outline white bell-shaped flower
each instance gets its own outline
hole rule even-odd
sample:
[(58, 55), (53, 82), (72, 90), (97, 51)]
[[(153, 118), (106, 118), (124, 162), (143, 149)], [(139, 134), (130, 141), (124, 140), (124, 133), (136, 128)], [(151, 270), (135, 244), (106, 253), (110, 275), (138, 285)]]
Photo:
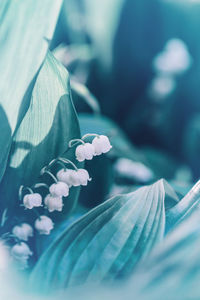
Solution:
[(18, 225), (14, 227), (12, 231), (13, 235), (14, 235), (21, 240), (28, 241), (28, 238), (33, 236), (33, 229), (30, 225), (26, 223), (22, 223), (21, 225)]
[(84, 143), (86, 144), (79, 145), (76, 149), (75, 153), (76, 157), (77, 160), (81, 162), (85, 160), (91, 160), (95, 154), (95, 150), (93, 145), (90, 143)]
[(14, 245), (11, 249), (11, 254), (14, 258), (19, 260), (22, 259), (26, 260), (29, 259), (29, 256), (33, 255), (33, 252), (32, 252), (27, 244), (23, 242), (21, 242), (19, 243)]
[(35, 193), (31, 194), (26, 194), (23, 199), (23, 203), (25, 207), (25, 208), (30, 209), (32, 209), (34, 207), (38, 207), (42, 206), (42, 198), (40, 194), (38, 193)]
[(51, 230), (53, 229), (54, 225), (54, 224), (50, 218), (46, 216), (42, 215), (44, 216), (40, 216), (37, 220), (36, 218), (35, 225), (36, 231), (37, 229), (39, 233), (45, 235), (49, 235)]
[(85, 169), (77, 169), (79, 170), (74, 172), (76, 172), (77, 181), (78, 185), (81, 185), (86, 186), (89, 180), (90, 182), (91, 180), (91, 179), (89, 175), (87, 170)]
[(92, 142), (93, 147), (94, 145), (95, 151), (95, 155), (101, 155), (103, 153), (107, 153), (112, 147), (109, 140), (107, 136), (103, 135), (98, 135), (100, 136), (95, 137)]
[(63, 206), (63, 202), (62, 197), (57, 197), (50, 194), (49, 194), (45, 197), (44, 202), (45, 204), (48, 209), (49, 212), (58, 211), (62, 211)]
[(72, 184), (71, 174), (73, 170), (69, 169), (61, 169), (57, 174), (57, 176), (58, 180), (63, 182), (67, 184), (69, 188), (73, 185)]
[(51, 185), (49, 189), (50, 192), (53, 196), (58, 197), (63, 197), (61, 196), (67, 197), (69, 194), (69, 186), (64, 182), (58, 181), (58, 182)]

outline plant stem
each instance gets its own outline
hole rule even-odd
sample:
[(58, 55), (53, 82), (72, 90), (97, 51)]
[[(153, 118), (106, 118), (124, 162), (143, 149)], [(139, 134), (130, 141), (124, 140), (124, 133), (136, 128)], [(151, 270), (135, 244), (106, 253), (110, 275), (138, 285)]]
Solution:
[(71, 161), (68, 159), (60, 157), (61, 158), (57, 158), (62, 162), (67, 163), (72, 165), (75, 170), (78, 171), (78, 169), (76, 165)]
[(43, 174), (46, 173), (53, 179), (56, 184), (58, 181), (57, 179), (50, 171), (46, 170), (43, 172)]

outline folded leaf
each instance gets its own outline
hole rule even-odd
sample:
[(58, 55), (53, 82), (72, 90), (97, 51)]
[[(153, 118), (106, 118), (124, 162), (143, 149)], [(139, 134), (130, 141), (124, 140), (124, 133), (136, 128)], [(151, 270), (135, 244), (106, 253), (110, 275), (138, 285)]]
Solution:
[(166, 214), (166, 232), (172, 229), (177, 224), (181, 222), (186, 218), (187, 218), (195, 211), (200, 209), (200, 181), (198, 181), (186, 195), (179, 202), (179, 203), (174, 206), (170, 209), (168, 211)]
[(135, 299), (161, 299), (164, 297), (165, 300), (194, 299), (200, 299), (200, 293), (199, 285), (200, 277), (200, 215), (198, 210), (191, 215), (186, 221), (186, 219), (173, 230), (167, 236), (160, 246), (153, 251), (148, 258), (144, 259), (137, 267), (134, 271), (134, 274), (129, 283), (123, 291), (124, 299), (132, 299), (131, 294), (134, 293)]
[(12, 1), (6, 0), (0, 2), (0, 21), (1, 25), (0, 30), (0, 58), (1, 56), (0, 65), (1, 74), (0, 89), (0, 114), (1, 126), (0, 145), (1, 149), (0, 156), (0, 179), (4, 173), (13, 135), (16, 129), (19, 125), (30, 103), (30, 93), (37, 73), (45, 57), (50, 41), (52, 37), (61, 5), (62, 0), (54, 1), (48, 0)]
[(164, 208), (165, 190), (162, 179), (152, 185), (143, 187), (132, 193), (117, 196), (107, 201), (91, 211), (75, 223), (56, 240), (41, 257), (32, 273), (31, 280), (32, 286), (40, 290), (47, 291), (53, 288), (62, 289), (72, 285), (81, 284), (92, 281), (99, 282), (105, 280), (111, 280), (117, 277), (125, 276), (131, 272), (139, 260), (150, 252), (153, 247), (163, 239), (165, 223), (165, 212)]

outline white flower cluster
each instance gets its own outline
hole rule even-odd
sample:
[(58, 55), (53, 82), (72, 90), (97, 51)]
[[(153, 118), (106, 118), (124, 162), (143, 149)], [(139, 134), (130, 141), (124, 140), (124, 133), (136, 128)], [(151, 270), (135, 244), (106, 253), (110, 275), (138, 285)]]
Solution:
[[(20, 266), (22, 269), (27, 268), (28, 264), (27, 264), (29, 257), (33, 255), (33, 253), (30, 249), (27, 243), (26, 243), (30, 237), (33, 237), (33, 229), (30, 225), (26, 223), (22, 223), (22, 224), (14, 226), (12, 230), (13, 237), (17, 239), (18, 241), (11, 249), (10, 254), (11, 252), (11, 255)], [(35, 229), (39, 231), (40, 234), (48, 235), (53, 228), (53, 224), (54, 225), (52, 221), (49, 217), (45, 216), (41, 216), (36, 219), (35, 224)]]
[[(41, 174), (48, 173), (55, 182), (49, 186), (43, 183), (36, 184), (35, 188), (43, 186), (48, 187), (48, 192), (44, 199), (44, 206), (50, 213), (56, 211), (62, 212), (63, 206), (63, 197), (67, 197), (69, 194), (69, 190), (71, 187), (86, 186), (91, 179), (86, 169), (78, 168), (70, 160), (63, 158), (59, 158), (50, 162), (48, 166), (42, 169)], [(16, 261), (25, 267), (27, 266), (27, 261), (32, 254), (33, 254), (27, 243), (28, 239), (33, 236), (33, 229), (28, 223), (23, 223), (23, 224), (15, 226), (12, 231), (13, 236), (17, 239), (17, 243), (12, 247), (11, 252)], [(86, 159), (91, 160), (93, 156), (100, 155), (109, 151), (112, 147), (107, 136), (95, 134), (92, 143), (86, 143), (82, 140), (77, 140), (83, 144), (76, 147), (75, 153), (77, 160), (81, 162)], [(33, 192), (32, 188), (21, 186), (19, 190), (19, 197), (22, 198), (22, 191), (26, 188), (29, 192), (23, 196), (23, 206), (27, 209), (35, 209), (43, 206), (42, 201), (42, 197), (39, 193)], [(34, 226), (37, 231), (42, 235), (49, 235), (54, 226), (54, 224), (51, 218), (45, 215), (41, 215), (37, 212), (38, 217), (35, 221)], [(57, 161), (64, 166), (57, 174), (56, 177), (49, 171), (50, 166)], [(70, 164), (73, 168), (66, 168), (65, 163)]]
[(57, 174), (57, 179), (65, 183), (70, 187), (75, 186), (81, 186), (79, 185), (86, 186), (89, 180), (90, 182), (91, 180), (91, 178), (90, 178), (88, 173), (87, 170), (83, 169), (74, 170), (70, 169), (61, 169)]
[(109, 140), (107, 136), (103, 135), (98, 135), (93, 139), (92, 143), (86, 143), (82, 144), (77, 147), (75, 152), (77, 160), (81, 162), (85, 160), (90, 160), (95, 156), (100, 155), (104, 153), (107, 153), (112, 147)]

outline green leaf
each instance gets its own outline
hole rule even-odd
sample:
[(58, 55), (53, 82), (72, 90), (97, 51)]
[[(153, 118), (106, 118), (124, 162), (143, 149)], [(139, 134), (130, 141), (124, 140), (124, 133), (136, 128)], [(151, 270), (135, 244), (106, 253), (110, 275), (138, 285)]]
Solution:
[(138, 264), (138, 267), (134, 270), (134, 274), (125, 290), (124, 299), (129, 299), (126, 295), (126, 293), (131, 294), (131, 290), (134, 293), (135, 299), (163, 299), (163, 295), (165, 300), (178, 299), (200, 299), (200, 293), (199, 285), (200, 277), (200, 216), (199, 211), (193, 213), (189, 218), (180, 224), (173, 230), (169, 233), (165, 239), (148, 257)]
[[(61, 155), (67, 150), (69, 141), (74, 138), (79, 138), (80, 134), (79, 130), (79, 126), (75, 110), (72, 102), (69, 81), (69, 76), (66, 70), (53, 56), (50, 52), (49, 52), (36, 80), (33, 90), (30, 105), (18, 129), (13, 138), (12, 151), (9, 157), (9, 162), (2, 182), (0, 186), (0, 191), (2, 206), (9, 206), (10, 211), (17, 204), (18, 190), (21, 185), (30, 186), (34, 184), (38, 178), (41, 169), (53, 159)], [(66, 152), (65, 157), (74, 158), (73, 151)], [(71, 201), (66, 201), (66, 207)]]
[(72, 91), (76, 94), (82, 99), (86, 102), (87, 105), (91, 108), (94, 113), (99, 114), (101, 110), (100, 111), (100, 107), (98, 101), (94, 95), (90, 92), (86, 86), (74, 80), (71, 80), (71, 85)]
[(52, 37), (61, 5), (62, 0), (55, 1), (47, 0), (11, 1), (5, 0), (0, 2), (0, 45), (1, 43), (0, 54), (1, 59), (0, 62), (1, 75), (0, 88), (0, 114), (1, 126), (0, 145), (1, 149), (0, 156), (0, 180), (5, 170), (7, 161), (11, 145), (12, 137), (23, 118), (26, 111), (29, 105), (30, 99), (30, 94), (37, 74), (45, 57), (50, 41)]
[(164, 207), (165, 191), (163, 180), (161, 180), (152, 185), (143, 187), (132, 193), (117, 196), (107, 201), (91, 211), (75, 223), (58, 238), (47, 250), (40, 259), (32, 273), (31, 280), (32, 287), (37, 288), (42, 291), (47, 291), (53, 288), (65, 288), (72, 285), (86, 283), (84, 282), (109, 280), (129, 274), (140, 259), (148, 254), (154, 246), (163, 239), (165, 224), (165, 211)]
[(166, 231), (168, 231), (172, 229), (176, 225), (181, 222), (187, 218), (195, 211), (200, 209), (200, 179), (192, 188), (179, 202), (179, 203), (167, 211), (166, 216)]

